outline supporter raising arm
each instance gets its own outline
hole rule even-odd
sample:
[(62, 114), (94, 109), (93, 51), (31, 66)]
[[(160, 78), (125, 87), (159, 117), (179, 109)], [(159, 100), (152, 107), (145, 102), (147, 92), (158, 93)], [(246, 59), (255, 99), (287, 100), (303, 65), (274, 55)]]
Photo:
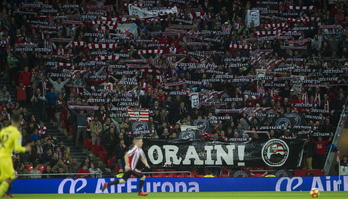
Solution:
[(62, 91), (61, 90), (65, 85), (66, 84), (70, 81), (70, 78), (68, 78), (62, 82), (60, 77), (59, 79), (58, 77), (57, 81), (54, 81), (50, 78), (48, 79), (49, 81), (52, 85), (54, 89), (56, 94), (58, 94)]
[(77, 129), (76, 134), (74, 134), (76, 138), (75, 139), (75, 145), (78, 146), (80, 141), (80, 137), (82, 134), (82, 138), (85, 139), (87, 136), (87, 117), (95, 111), (90, 111), (86, 113), (83, 112), (85, 111), (81, 109), (78, 114), (77, 112), (76, 112), (72, 109), (70, 109), (71, 113), (73, 113), (76, 117)]

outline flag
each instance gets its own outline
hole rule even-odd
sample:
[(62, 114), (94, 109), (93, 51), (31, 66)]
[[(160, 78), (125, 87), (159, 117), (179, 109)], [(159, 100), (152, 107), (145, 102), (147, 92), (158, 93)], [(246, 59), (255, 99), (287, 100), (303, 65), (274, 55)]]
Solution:
[(118, 24), (118, 28), (120, 31), (120, 33), (124, 33), (128, 34), (132, 33), (134, 36), (134, 38), (137, 38), (138, 36), (138, 28), (137, 30), (138, 26), (134, 23), (129, 23), (131, 24)]
[(129, 109), (127, 110), (131, 121), (149, 121), (149, 109)]
[(340, 151), (337, 151), (337, 159), (336, 159), (339, 164), (340, 161)]

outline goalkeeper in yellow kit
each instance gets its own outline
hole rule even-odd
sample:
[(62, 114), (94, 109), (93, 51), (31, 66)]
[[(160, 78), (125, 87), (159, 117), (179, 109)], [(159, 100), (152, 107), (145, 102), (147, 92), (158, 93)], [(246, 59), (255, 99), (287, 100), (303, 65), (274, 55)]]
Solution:
[(22, 147), (22, 136), (18, 129), (20, 125), (20, 117), (18, 114), (14, 114), (11, 118), (11, 125), (5, 128), (0, 131), (0, 196), (2, 196), (9, 187), (15, 178), (15, 174), (12, 161), (12, 155), (13, 151), (23, 153), (30, 150), (30, 145), (25, 146), (27, 147)]

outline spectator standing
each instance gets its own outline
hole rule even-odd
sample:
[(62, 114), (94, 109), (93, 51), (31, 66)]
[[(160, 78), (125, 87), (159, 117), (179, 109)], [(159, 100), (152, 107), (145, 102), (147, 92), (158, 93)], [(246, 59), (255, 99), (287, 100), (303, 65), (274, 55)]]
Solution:
[(30, 98), (27, 98), (26, 88), (21, 81), (19, 84), (20, 85), (16, 87), (16, 99), (18, 103), (19, 103), (21, 107), (23, 107), (27, 105), (27, 100)]
[(17, 79), (18, 79), (18, 64), (19, 60), (16, 58), (12, 52), (10, 52), (7, 58), (8, 67), (9, 69), (8, 74), (10, 86), (11, 84), (13, 88), (14, 87), (15, 87)]
[(45, 112), (45, 107), (46, 99), (45, 95), (42, 94), (40, 89), (37, 89), (34, 95), (32, 96), (31, 101), (34, 107), (36, 107), (35, 110), (35, 115), (36, 119), (40, 120), (44, 120), (46, 115)]
[(103, 131), (103, 127), (101, 123), (98, 118), (99, 117), (95, 117), (93, 122), (89, 123), (91, 133), (92, 141), (92, 145), (100, 145), (101, 139), (102, 134), (101, 134)]
[(24, 71), (21, 72), (18, 79), (18, 83), (22, 83), (25, 86), (26, 90), (26, 95), (28, 96), (30, 95), (31, 83), (31, 75), (32, 75), (29, 71), (29, 67), (25, 66), (27, 67), (24, 67)]
[(318, 141), (312, 140), (313, 144), (314, 142), (315, 150), (315, 154), (313, 162), (313, 168), (316, 169), (322, 169), (324, 166), (325, 162), (325, 158), (326, 148), (330, 141), (331, 141), (332, 137), (329, 138), (329, 140), (323, 141), (322, 137), (320, 135), (318, 138)]
[(65, 85), (66, 84), (70, 81), (70, 78), (68, 78), (62, 82), (61, 78), (58, 78), (57, 81), (54, 81), (50, 78), (48, 79), (52, 86), (53, 86), (54, 90), (57, 95), (61, 92), (61, 90)]
[(115, 148), (116, 140), (116, 135), (115, 128), (112, 127), (110, 128), (102, 135), (102, 139), (104, 146), (108, 152), (108, 156), (111, 157)]
[(58, 97), (58, 95), (54, 92), (54, 88), (50, 88), (50, 92), (45, 94), (47, 106), (48, 107), (47, 111), (48, 119), (50, 122), (55, 122), (57, 121), (55, 117), (55, 113), (56, 105)]
[(75, 146), (78, 146), (80, 142), (80, 138), (81, 136), (83, 140), (84, 139), (87, 137), (87, 118), (90, 114), (94, 112), (95, 111), (90, 111), (86, 113), (84, 113), (84, 110), (80, 110), (79, 113), (76, 112), (72, 109), (69, 110), (76, 116), (76, 118), (77, 128), (75, 140)]
[(10, 93), (7, 91), (7, 87), (5, 86), (4, 85), (1, 89), (0, 94), (0, 103), (1, 103), (0, 105), (5, 106), (6, 103), (8, 103), (12, 104), (11, 99)]
[(121, 167), (119, 168), (124, 170), (124, 165), (125, 167), (124, 160), (124, 156), (127, 150), (126, 147), (125, 143), (123, 139), (122, 138), (116, 146), (115, 149), (115, 155), (116, 159), (115, 159), (119, 165)]

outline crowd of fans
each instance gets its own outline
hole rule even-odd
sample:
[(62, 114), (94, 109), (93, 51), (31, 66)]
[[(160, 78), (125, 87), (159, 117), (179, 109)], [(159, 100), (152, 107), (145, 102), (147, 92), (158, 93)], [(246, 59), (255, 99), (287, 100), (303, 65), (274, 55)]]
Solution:
[[(209, 132), (202, 132), (202, 139), (211, 139), (223, 141), (241, 141), (267, 138), (306, 139), (304, 158), (305, 168), (322, 168), (325, 160), (325, 149), (335, 131), (335, 127), (346, 101), (347, 91), (346, 72), (348, 68), (348, 2), (319, 0), (256, 1), (203, 0), (115, 1), (69, 1), (63, 2), (46, 0), (33, 2), (3, 1), (1, 5), (1, 47), (0, 54), (1, 74), (7, 77), (12, 88), (16, 90), (16, 99), (12, 99), (6, 86), (2, 87), (0, 93), (1, 112), (0, 123), (3, 127), (9, 125), (11, 113), (21, 112), (23, 119), (21, 131), (25, 142), (35, 142), (29, 157), (16, 156), (16, 168), (18, 173), (25, 173), (25, 163), (30, 162), (35, 166), (31, 173), (39, 175), (36, 165), (47, 164), (46, 173), (81, 173), (81, 178), (90, 172), (101, 175), (97, 165), (85, 162), (78, 166), (76, 160), (71, 158), (69, 148), (46, 132), (45, 122), (52, 122), (64, 133), (72, 132), (76, 147), (82, 144), (82, 139), (92, 138), (93, 145), (102, 144), (109, 153), (109, 157), (116, 156), (116, 161), (122, 160), (125, 149), (131, 145), (132, 133), (127, 110), (141, 108), (149, 110), (151, 131), (143, 137), (166, 139), (178, 139), (183, 125), (192, 125), (192, 120), (207, 119), (211, 126)], [(136, 6), (142, 10), (150, 7), (154, 10), (164, 10), (155, 17), (135, 16), (129, 14), (129, 6)], [(246, 19), (249, 10), (259, 10), (260, 23)], [(277, 118), (288, 118), (289, 123), (277, 123)], [(199, 97), (198, 103), (192, 99), (196, 93)], [(29, 106), (35, 113), (27, 112)], [(267, 132), (266, 137), (260, 131)]]

